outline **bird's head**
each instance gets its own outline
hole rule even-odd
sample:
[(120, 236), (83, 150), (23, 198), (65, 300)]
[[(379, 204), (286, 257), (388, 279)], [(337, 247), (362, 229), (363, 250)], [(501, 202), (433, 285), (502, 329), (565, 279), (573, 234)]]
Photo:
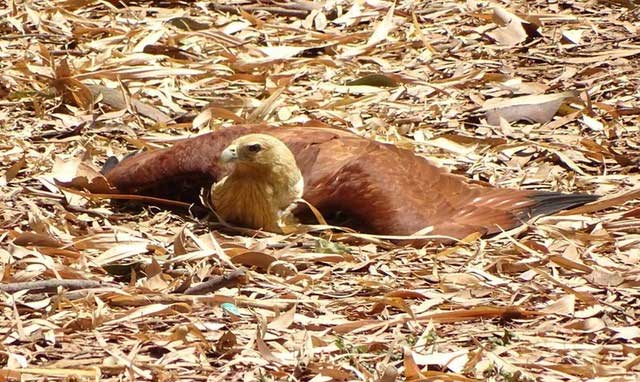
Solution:
[(245, 167), (265, 170), (271, 168), (285, 166), (296, 166), (295, 158), (286, 145), (280, 140), (272, 136), (265, 134), (249, 134), (236, 139), (221, 153), (220, 160), (224, 163), (232, 163), (236, 164), (236, 168), (241, 167)]
[(229, 174), (213, 185), (211, 195), (212, 205), (221, 218), (240, 225), (277, 232), (281, 231), (281, 219), (290, 214), (290, 208), (303, 195), (304, 181), (294, 155), (284, 143), (271, 135), (261, 134), (249, 134), (236, 139), (220, 154), (220, 162), (229, 165)]

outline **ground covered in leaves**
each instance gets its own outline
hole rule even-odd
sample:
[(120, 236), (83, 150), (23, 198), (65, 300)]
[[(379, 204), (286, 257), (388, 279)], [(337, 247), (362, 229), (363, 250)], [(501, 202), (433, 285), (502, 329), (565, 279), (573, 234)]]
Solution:
[[(0, 302), (0, 380), (282, 380), (328, 381), (365, 380), (493, 381), (570, 380), (627, 381), (640, 379), (640, 227), (638, 195), (640, 140), (640, 14), (632, 1), (420, 2), (355, 1), (225, 2), (46, 0), (34, 2), (11, 1), (0, 12)], [(181, 138), (235, 124), (262, 122), (277, 124), (328, 124), (410, 149), (476, 181), (506, 187), (603, 194), (603, 201), (535, 222), (492, 238), (470, 237), (456, 245), (404, 248), (372, 237), (356, 240), (341, 233), (316, 232), (279, 235), (225, 229), (186, 210), (104, 199), (96, 170), (110, 155), (121, 157), (136, 149), (162, 147)]]

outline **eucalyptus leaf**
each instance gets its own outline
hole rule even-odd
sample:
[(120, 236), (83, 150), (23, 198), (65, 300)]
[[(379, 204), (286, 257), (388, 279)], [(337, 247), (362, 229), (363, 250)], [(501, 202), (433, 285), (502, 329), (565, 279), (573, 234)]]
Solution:
[(352, 81), (346, 83), (347, 86), (361, 86), (366, 85), (364, 86), (385, 87), (397, 87), (398, 83), (390, 77), (384, 75), (378, 74), (374, 74), (372, 75), (368, 75)]

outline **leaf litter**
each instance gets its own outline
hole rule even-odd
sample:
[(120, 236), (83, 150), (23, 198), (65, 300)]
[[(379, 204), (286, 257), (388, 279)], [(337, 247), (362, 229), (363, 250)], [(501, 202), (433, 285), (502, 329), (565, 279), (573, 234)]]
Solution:
[[(292, 2), (103, 2), (48, 0), (30, 3), (10, 3), (0, 23), (0, 271), (2, 297), (0, 375), (1, 380), (302, 380), (306, 381), (393, 380), (499, 381), (566, 380), (631, 381), (640, 378), (640, 337), (638, 326), (640, 231), (638, 202), (640, 142), (638, 11), (630, 2), (605, 1), (525, 2), (370, 1)], [(110, 156), (123, 157), (136, 149), (162, 147), (183, 138), (245, 122), (328, 124), (411, 149), (477, 182), (507, 187), (601, 194), (602, 201), (537, 221), (490, 238), (469, 237), (453, 246), (402, 247), (372, 235), (325, 231), (324, 227), (281, 235), (225, 227), (193, 214), (188, 205), (130, 195), (109, 202), (108, 187), (98, 169)]]

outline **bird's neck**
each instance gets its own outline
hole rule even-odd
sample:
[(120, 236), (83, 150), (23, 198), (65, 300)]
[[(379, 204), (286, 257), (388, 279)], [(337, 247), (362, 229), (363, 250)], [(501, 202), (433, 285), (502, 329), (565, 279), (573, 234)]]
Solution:
[(238, 179), (248, 177), (256, 180), (267, 181), (271, 178), (278, 172), (278, 168), (272, 168), (272, 166), (262, 166), (258, 164), (248, 164), (240, 162), (236, 164), (233, 170), (228, 176)]
[[(235, 181), (242, 182), (246, 180), (255, 183), (255, 187), (264, 188), (269, 186), (273, 187), (276, 194), (282, 194), (287, 195), (293, 192), (293, 189), (302, 178), (300, 171), (296, 166), (289, 166), (278, 164), (267, 166), (262, 166), (255, 164), (250, 164), (238, 163), (235, 168), (228, 177)], [(301, 197), (301, 194), (296, 197)]]

